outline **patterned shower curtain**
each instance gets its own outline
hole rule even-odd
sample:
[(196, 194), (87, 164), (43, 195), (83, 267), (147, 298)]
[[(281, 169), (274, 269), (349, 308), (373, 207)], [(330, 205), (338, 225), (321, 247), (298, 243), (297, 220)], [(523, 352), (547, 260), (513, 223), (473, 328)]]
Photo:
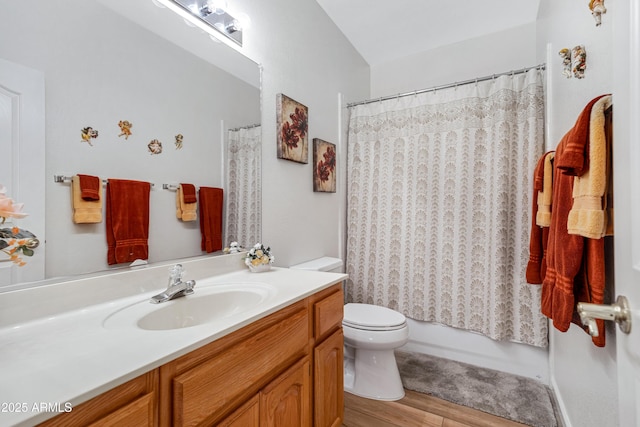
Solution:
[(227, 160), (227, 166), (225, 204), (226, 213), (225, 230), (225, 247), (235, 240), (240, 246), (248, 248), (261, 241), (261, 222), (260, 218), (261, 208), (261, 147), (262, 143), (261, 134), (261, 125), (252, 127), (236, 129), (228, 131), (228, 143), (226, 152)]
[(540, 288), (526, 283), (533, 169), (544, 148), (544, 118), (543, 71), (534, 69), (522, 74), (501, 76), (491, 80), (351, 107), (348, 142), (347, 282), (347, 300), (386, 306), (399, 311), (411, 318), (478, 332), (497, 340), (506, 340), (547, 347), (547, 320), (539, 313)]

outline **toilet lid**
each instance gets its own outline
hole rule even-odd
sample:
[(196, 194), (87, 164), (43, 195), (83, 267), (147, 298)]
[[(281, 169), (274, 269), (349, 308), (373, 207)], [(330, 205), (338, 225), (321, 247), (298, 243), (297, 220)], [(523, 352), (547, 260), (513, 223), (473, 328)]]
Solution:
[(385, 307), (367, 304), (349, 303), (344, 306), (344, 311), (343, 324), (361, 329), (377, 330), (378, 329), (389, 329), (402, 327), (406, 324), (406, 319), (404, 315), (391, 309)]

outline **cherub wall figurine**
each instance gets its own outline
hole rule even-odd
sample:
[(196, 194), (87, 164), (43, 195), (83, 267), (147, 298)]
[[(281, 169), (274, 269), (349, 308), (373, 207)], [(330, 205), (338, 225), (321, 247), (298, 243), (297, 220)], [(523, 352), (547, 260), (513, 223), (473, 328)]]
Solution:
[(175, 136), (175, 146), (176, 150), (178, 150), (182, 149), (183, 145), (183, 136), (182, 134), (178, 134), (176, 135)]
[(91, 146), (92, 146), (91, 139), (96, 139), (98, 136), (98, 131), (94, 129), (91, 127), (86, 127), (81, 130), (81, 133), (82, 141), (86, 142)]
[(118, 124), (119, 128), (120, 126), (121, 133), (118, 135), (119, 137), (124, 136), (126, 141), (131, 134), (132, 134), (131, 129), (132, 125), (133, 126), (131, 122), (124, 120), (126, 121), (119, 121)]
[(583, 45), (577, 45), (572, 50), (572, 70), (574, 77), (580, 79), (584, 78), (584, 74), (586, 67), (586, 51)]
[(589, 7), (596, 22), (596, 26), (600, 26), (601, 24), (601, 15), (605, 13), (606, 13), (606, 9), (604, 5), (604, 0), (590, 0)]
[(159, 140), (155, 139), (153, 139), (148, 145), (148, 149), (151, 154), (153, 155), (162, 153), (162, 144)]
[(571, 73), (571, 64), (572, 66), (571, 57), (571, 51), (567, 48), (562, 48), (558, 53), (562, 59), (563, 69), (562, 74), (567, 78), (571, 78), (572, 74)]

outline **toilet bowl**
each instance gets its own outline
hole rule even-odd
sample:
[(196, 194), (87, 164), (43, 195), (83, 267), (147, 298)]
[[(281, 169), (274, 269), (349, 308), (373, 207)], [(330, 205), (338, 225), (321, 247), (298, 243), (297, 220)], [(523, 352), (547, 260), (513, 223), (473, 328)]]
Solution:
[[(409, 332), (405, 316), (389, 308), (367, 304), (349, 303), (344, 306), (343, 328), (344, 338), (344, 391), (370, 399), (391, 401), (401, 399), (405, 394), (396, 361), (394, 351), (408, 341)], [(338, 272), (342, 270), (343, 262), (340, 258), (323, 257), (289, 267), (295, 269), (319, 271)]]
[(403, 398), (405, 394), (395, 357), (394, 350), (407, 342), (409, 337), (408, 328), (405, 316), (389, 308), (366, 304), (349, 303), (344, 306), (343, 330), (344, 334), (344, 388), (347, 392), (370, 399), (391, 401)]

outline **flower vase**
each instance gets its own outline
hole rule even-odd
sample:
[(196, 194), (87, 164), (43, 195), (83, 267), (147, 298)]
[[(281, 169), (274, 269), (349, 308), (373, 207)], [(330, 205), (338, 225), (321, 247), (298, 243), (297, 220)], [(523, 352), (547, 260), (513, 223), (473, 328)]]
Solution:
[(271, 268), (271, 264), (259, 264), (257, 265), (250, 265), (248, 266), (251, 272), (256, 273), (265, 272), (270, 270)]

